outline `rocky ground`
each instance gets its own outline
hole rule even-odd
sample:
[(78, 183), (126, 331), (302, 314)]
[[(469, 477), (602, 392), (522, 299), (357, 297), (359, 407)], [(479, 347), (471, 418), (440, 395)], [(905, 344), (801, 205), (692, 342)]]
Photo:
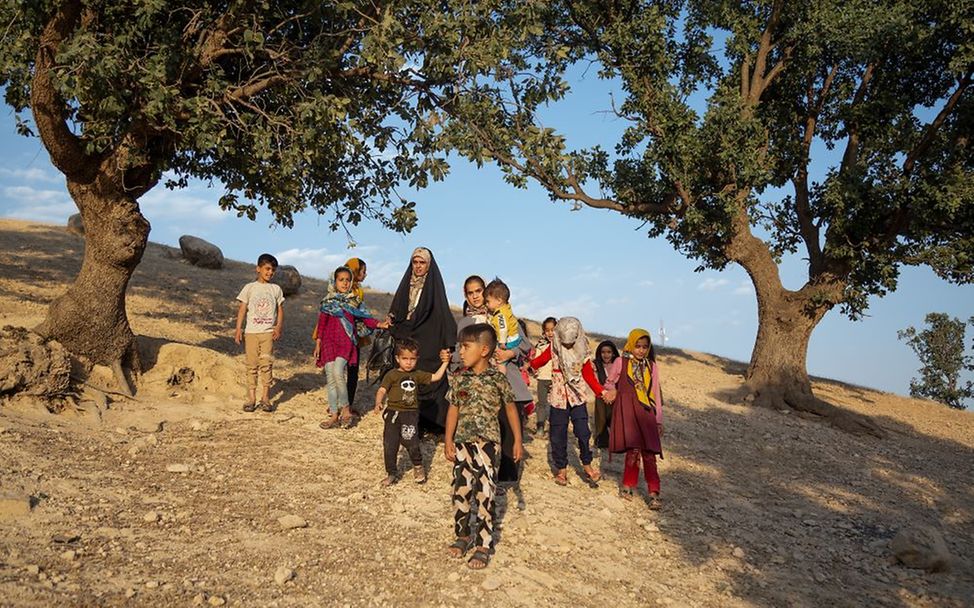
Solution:
[[(231, 339), (237, 289), (252, 277), (250, 265), (231, 263), (222, 271), (197, 269), (177, 260), (171, 249), (151, 244), (131, 286), (128, 310), (150, 368), (136, 398), (82, 399), (81, 405), (54, 416), (29, 398), (0, 402), (0, 606), (226, 605), (231, 606), (463, 606), (477, 600), (500, 606), (970, 606), (974, 591), (974, 419), (971, 414), (828, 380), (816, 381), (816, 392), (836, 405), (873, 416), (889, 433), (887, 440), (854, 437), (795, 414), (726, 403), (741, 383), (741, 364), (698, 353), (668, 349), (660, 360), (667, 412), (666, 458), (661, 465), (665, 508), (652, 513), (641, 499), (628, 504), (618, 498), (619, 459), (602, 461), (608, 478), (592, 488), (575, 475), (564, 489), (551, 482), (544, 439), (531, 442), (521, 490), (503, 496), (497, 552), (487, 570), (474, 572), (444, 554), (450, 539), (449, 469), (438, 444), (423, 445), (431, 481), (418, 486), (409, 479), (382, 490), (381, 421), (369, 414), (352, 430), (319, 430), (325, 396), (323, 379), (310, 362), (310, 331), (322, 283), (307, 280), (304, 293), (288, 301), (286, 333), (278, 347), (277, 412), (245, 414), (239, 408), (243, 390), (233, 382), (243, 358)], [(3, 221), (0, 230), (0, 323), (31, 327), (75, 273), (83, 243), (59, 228)], [(951, 570), (933, 573), (896, 564), (889, 542), (898, 531), (928, 525), (945, 537)], [(357, 406), (366, 410), (375, 388), (363, 386)], [(194, 369), (193, 381), (169, 382), (183, 368)], [(369, 293), (368, 303), (382, 310), (389, 297)]]

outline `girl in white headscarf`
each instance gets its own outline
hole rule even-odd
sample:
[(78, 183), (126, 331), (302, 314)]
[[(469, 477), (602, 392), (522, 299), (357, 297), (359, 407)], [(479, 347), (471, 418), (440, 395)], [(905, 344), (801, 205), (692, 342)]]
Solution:
[(552, 460), (555, 466), (554, 481), (560, 485), (567, 485), (567, 435), (569, 420), (578, 442), (579, 456), (586, 474), (591, 481), (597, 481), (602, 476), (591, 464), (593, 456), (589, 443), (591, 434), (586, 403), (592, 393), (601, 397), (604, 390), (597, 379), (591, 356), (591, 348), (580, 321), (573, 317), (565, 317), (558, 320), (555, 328), (554, 337), (549, 346), (529, 363), (535, 370), (552, 361), (552, 383), (548, 398), (551, 408), (549, 414), (549, 434)]

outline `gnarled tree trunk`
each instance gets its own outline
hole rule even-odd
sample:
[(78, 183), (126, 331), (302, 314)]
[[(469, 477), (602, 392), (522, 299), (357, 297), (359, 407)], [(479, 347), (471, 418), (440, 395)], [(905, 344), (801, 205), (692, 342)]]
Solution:
[(778, 268), (766, 244), (751, 234), (744, 214), (735, 225), (736, 230), (727, 248), (729, 257), (747, 270), (755, 289), (758, 306), (758, 331), (749, 366), (745, 376), (746, 386), (756, 405), (779, 408), (788, 408), (821, 416), (837, 427), (855, 434), (867, 434), (879, 437), (885, 436), (883, 429), (869, 418), (838, 408), (815, 397), (807, 371), (807, 354), (810, 337), (815, 327), (832, 307), (833, 296), (842, 292), (842, 281), (834, 276), (821, 275), (798, 291), (787, 290), (782, 285)]
[(68, 188), (81, 213), (85, 228), (85, 249), (82, 267), (73, 285), (49, 307), (47, 318), (37, 329), (38, 333), (58, 340), (72, 353), (86, 357), (94, 363), (112, 366), (124, 392), (132, 393), (120, 368), (140, 371), (134, 336), (126, 316), (125, 297), (128, 283), (145, 250), (150, 229), (149, 223), (143, 216), (135, 199), (123, 194), (109, 194), (99, 191), (97, 180), (91, 184), (68, 183)]

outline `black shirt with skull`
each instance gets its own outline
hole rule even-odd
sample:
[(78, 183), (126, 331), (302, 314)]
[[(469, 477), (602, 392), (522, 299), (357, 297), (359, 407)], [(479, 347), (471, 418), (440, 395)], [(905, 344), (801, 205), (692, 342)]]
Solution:
[(380, 386), (387, 390), (387, 409), (399, 411), (410, 411), (417, 410), (419, 402), (418, 395), (418, 386), (430, 384), (433, 376), (430, 372), (416, 369), (408, 372), (397, 369), (393, 369), (384, 376)]

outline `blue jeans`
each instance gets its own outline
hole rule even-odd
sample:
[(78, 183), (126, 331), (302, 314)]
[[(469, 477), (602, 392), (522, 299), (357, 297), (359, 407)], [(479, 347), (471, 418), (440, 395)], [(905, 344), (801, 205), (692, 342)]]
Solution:
[(549, 437), (552, 460), (557, 470), (566, 469), (568, 462), (567, 454), (568, 426), (570, 420), (578, 445), (579, 457), (583, 465), (587, 465), (592, 462), (593, 456), (589, 443), (591, 435), (588, 413), (585, 404), (571, 406), (567, 409), (551, 408), (549, 421), (550, 427)]
[(324, 369), (326, 378), (329, 407), (329, 411), (333, 414), (337, 414), (340, 409), (349, 405), (346, 374), (347, 372), (347, 361), (340, 357), (325, 364)]

